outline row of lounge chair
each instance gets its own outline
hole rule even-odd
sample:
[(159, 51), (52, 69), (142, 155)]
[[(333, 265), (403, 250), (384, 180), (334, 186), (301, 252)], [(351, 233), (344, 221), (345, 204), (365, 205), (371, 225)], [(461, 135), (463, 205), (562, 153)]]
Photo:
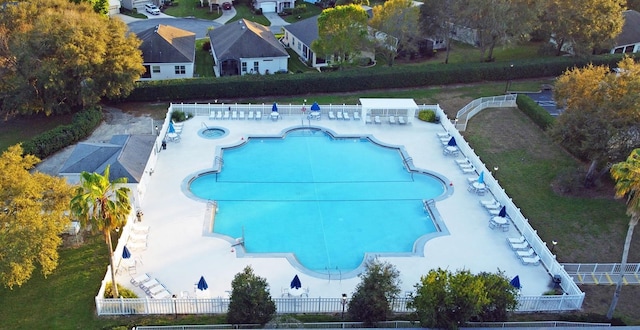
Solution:
[[(402, 116), (398, 116), (396, 120), (396, 116), (388, 116), (389, 124), (393, 125), (397, 123), (397, 124), (404, 125), (408, 122), (406, 118)], [(382, 124), (381, 116), (377, 115), (373, 117), (373, 122), (376, 124)], [(371, 124), (372, 122), (372, 117), (369, 115), (367, 115), (365, 120), (366, 124)]]
[(239, 111), (235, 110), (233, 111), (211, 111), (210, 114), (209, 119), (222, 120), (226, 120), (230, 119), (235, 120), (242, 120), (246, 119), (253, 120), (261, 120), (263, 116), (262, 115), (262, 111), (249, 111), (246, 114), (245, 111)]
[(516, 238), (507, 238), (507, 241), (510, 246), (524, 265), (539, 265), (540, 261), (540, 257), (536, 253), (523, 236)]
[[(351, 116), (349, 112), (345, 111), (337, 111), (335, 114), (333, 111), (329, 111), (328, 114), (328, 118), (331, 120), (337, 119), (338, 120), (351, 120)], [(353, 114), (353, 119), (356, 120), (360, 120), (360, 114), (358, 111), (354, 111)]]
[(148, 274), (143, 274), (134, 278), (132, 277), (130, 281), (133, 285), (138, 287), (144, 291), (147, 295), (154, 299), (162, 299), (171, 298), (172, 294), (166, 289), (166, 287), (155, 278), (151, 278)]

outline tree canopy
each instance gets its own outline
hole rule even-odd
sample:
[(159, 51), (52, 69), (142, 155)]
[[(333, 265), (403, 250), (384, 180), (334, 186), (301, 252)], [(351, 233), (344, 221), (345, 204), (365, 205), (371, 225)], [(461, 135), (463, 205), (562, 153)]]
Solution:
[(97, 104), (103, 97), (116, 98), (128, 95), (144, 70), (140, 48), (140, 41), (135, 35), (127, 32), (127, 27), (122, 21), (108, 18), (95, 12), (93, 7), (83, 2), (78, 4), (63, 0), (52, 0), (41, 2), (19, 2), (0, 11), (0, 112), (5, 116), (38, 113), (54, 114), (74, 111)]
[(373, 18), (369, 21), (369, 25), (376, 30), (383, 32), (383, 34), (376, 34), (376, 47), (380, 53), (386, 57), (389, 66), (392, 66), (395, 58), (399, 52), (414, 52), (417, 48), (417, 44), (420, 32), (417, 28), (419, 16), (419, 8), (413, 4), (412, 0), (388, 0), (382, 5), (377, 5), (373, 7)]
[(445, 64), (447, 64), (451, 47), (452, 30), (451, 26), (456, 24), (456, 23), (460, 18), (458, 14), (461, 11), (458, 7), (462, 4), (457, 0), (425, 0), (420, 8), (420, 16), (419, 20), (420, 31), (427, 36), (435, 40), (441, 39), (445, 41), (446, 47)]
[(22, 156), (23, 152), (19, 145), (14, 145), (0, 155), (0, 256), (0, 283), (6, 287), (20, 286), (28, 280), (36, 268), (40, 268), (42, 273), (45, 277), (54, 271), (58, 263), (58, 248), (62, 242), (60, 235), (70, 223), (70, 218), (65, 213), (68, 209), (68, 204), (71, 197), (71, 188), (64, 179), (54, 177), (38, 172), (30, 172), (39, 161), (35, 156), (29, 155)]
[(593, 182), (596, 169), (606, 167), (607, 163), (620, 161), (634, 149), (640, 146), (640, 65), (630, 58), (625, 58), (618, 63), (618, 72), (612, 72), (608, 67), (590, 65), (586, 67), (570, 69), (556, 80), (554, 98), (565, 110), (557, 119), (551, 130), (551, 135), (573, 154), (583, 160), (591, 162), (586, 183)]
[(331, 59), (332, 63), (340, 67), (355, 60), (362, 52), (369, 47), (369, 36), (367, 28), (368, 17), (364, 9), (360, 5), (350, 4), (352, 5), (337, 6), (334, 8), (325, 9), (318, 18), (318, 39), (313, 41), (311, 47), (314, 52), (327, 59)]
[(265, 279), (254, 274), (253, 270), (250, 266), (246, 266), (242, 272), (236, 274), (231, 284), (232, 288), (227, 316), (227, 321), (232, 324), (259, 324), (263, 325), (270, 321), (276, 311), (276, 306), (269, 292), (269, 285)]
[(400, 292), (400, 286), (399, 273), (395, 267), (389, 263), (372, 260), (366, 263), (365, 270), (360, 276), (361, 281), (356, 287), (348, 306), (348, 314), (350, 319), (364, 322), (367, 325), (371, 325), (376, 322), (386, 320), (391, 312), (391, 308), (390, 304), (392, 299), (398, 296)]

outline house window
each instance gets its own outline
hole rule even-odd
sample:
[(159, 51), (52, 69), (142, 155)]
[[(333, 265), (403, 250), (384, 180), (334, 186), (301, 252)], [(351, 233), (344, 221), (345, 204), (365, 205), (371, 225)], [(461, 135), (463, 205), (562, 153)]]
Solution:
[(253, 64), (253, 70), (255, 73), (259, 73), (259, 62), (257, 61), (256, 60)]
[(302, 43), (298, 43), (298, 50), (301, 50), (302, 46)]
[(184, 66), (175, 66), (175, 74), (179, 75), (182, 74), (186, 74), (186, 67)]
[(243, 74), (244, 73), (248, 72), (247, 71), (247, 64), (246, 62), (242, 62), (241, 65)]
[(291, 6), (292, 5), (288, 2), (284, 2), (283, 4), (283, 8), (290, 8)]
[(141, 76), (141, 78), (151, 78), (150, 66), (148, 65), (144, 65), (145, 71)]
[(626, 47), (624, 52), (627, 53), (633, 53), (634, 48), (633, 44), (632, 46), (628, 46)]
[(155, 73), (159, 73), (161, 72), (160, 67), (161, 66), (152, 66), (152, 72)]

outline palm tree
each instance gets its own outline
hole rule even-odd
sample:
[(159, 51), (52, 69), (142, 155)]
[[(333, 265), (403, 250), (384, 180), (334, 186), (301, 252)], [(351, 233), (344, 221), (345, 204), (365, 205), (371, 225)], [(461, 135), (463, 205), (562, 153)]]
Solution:
[(612, 178), (616, 181), (615, 188), (615, 194), (616, 198), (626, 198), (627, 214), (631, 217), (629, 223), (620, 268), (620, 275), (617, 282), (616, 287), (611, 305), (607, 314), (607, 318), (611, 319), (617, 304), (622, 287), (624, 271), (626, 267), (629, 250), (634, 228), (637, 224), (640, 217), (640, 148), (632, 151), (627, 160), (613, 165), (610, 171)]
[(90, 224), (92, 228), (102, 232), (109, 249), (109, 255), (114, 298), (119, 296), (115, 279), (115, 272), (113, 260), (113, 250), (111, 236), (111, 231), (126, 224), (127, 218), (131, 210), (131, 205), (129, 201), (129, 188), (125, 187), (119, 187), (116, 185), (128, 182), (126, 178), (120, 178), (113, 181), (109, 181), (110, 166), (107, 166), (103, 174), (83, 172), (80, 175), (80, 186), (77, 187), (75, 195), (70, 202), (71, 212), (80, 220), (85, 224)]

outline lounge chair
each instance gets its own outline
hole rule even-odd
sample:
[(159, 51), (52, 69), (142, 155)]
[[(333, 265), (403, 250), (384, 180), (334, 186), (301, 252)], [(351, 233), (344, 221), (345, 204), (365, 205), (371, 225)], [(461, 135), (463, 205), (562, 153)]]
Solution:
[(360, 120), (360, 115), (358, 111), (354, 111), (353, 116), (354, 120)]
[(374, 118), (375, 124), (381, 124), (381, 121), (380, 116), (375, 116)]
[(132, 277), (130, 281), (135, 287), (139, 286), (143, 283), (150, 281), (152, 279), (147, 275), (149, 274), (144, 274), (137, 276), (134, 278)]
[(473, 165), (469, 163), (464, 163), (460, 164), (460, 163), (458, 164), (459, 168), (464, 169), (474, 168), (473, 167)]
[(539, 265), (540, 261), (540, 257), (537, 255), (532, 256), (534, 257), (522, 257), (521, 260), (524, 265)]
[(371, 124), (372, 122), (371, 116), (370, 115), (366, 115), (365, 119), (365, 123), (367, 124)]
[(210, 111), (209, 119), (215, 119), (215, 111)]
[(261, 120), (262, 118), (262, 112), (260, 111), (256, 111), (255, 118), (257, 120)]
[(401, 125), (405, 125), (406, 123), (406, 122), (403, 116), (399, 116), (398, 119), (398, 123)]
[(395, 116), (389, 116), (389, 123), (392, 124), (396, 124)]
[(248, 115), (247, 119), (251, 120), (254, 119), (254, 113), (253, 111), (249, 111), (248, 114)]
[(337, 111), (336, 116), (338, 120), (340, 120), (344, 119), (343, 114), (343, 112), (341, 111)]
[[(489, 212), (492, 215), (496, 216), (499, 214), (499, 210), (503, 207), (502, 206), (501, 204), (496, 202), (495, 204), (491, 204), (483, 205)], [(496, 211), (498, 211), (494, 214), (492, 214)]]
[(480, 201), (480, 202), (483, 206), (486, 205), (490, 205), (498, 203), (495, 199), (493, 199), (489, 201)]
[(461, 168), (462, 172), (465, 174), (477, 173), (476, 172), (476, 171), (474, 167), (473, 166), (469, 168)]
[(128, 242), (136, 243), (145, 242), (146, 242), (147, 238), (147, 234), (138, 234), (132, 233), (129, 237)]
[(348, 112), (343, 112), (344, 121), (345, 120), (350, 120), (350, 116)]
[(507, 238), (507, 240), (509, 243), (516, 244), (522, 243), (526, 240), (524, 236), (519, 236), (521, 237), (511, 238)]
[(154, 279), (150, 279), (150, 280), (140, 284), (139, 287), (146, 293), (150, 292), (151, 288), (155, 287), (156, 286), (161, 285), (155, 278)]
[(165, 289), (161, 291), (154, 294), (150, 294), (153, 299), (165, 299), (172, 298), (172, 294), (168, 291)]
[(180, 123), (173, 121), (175, 120), (171, 120), (173, 125), (174, 125), (174, 128), (182, 128), (184, 126), (184, 122), (178, 122)]
[(238, 119), (238, 111), (234, 110), (235, 111), (232, 111), (231, 119), (236, 120), (234, 119)]
[(223, 116), (223, 120), (224, 119), (226, 120), (230, 118), (230, 111), (225, 111)]
[(138, 224), (134, 224), (132, 228), (132, 233), (139, 234), (147, 234), (149, 231), (150, 226), (146, 226)]
[(336, 117), (333, 111), (329, 111), (328, 114), (329, 119), (331, 120), (336, 119)]
[(167, 291), (163, 284), (159, 284), (149, 289), (148, 294), (151, 295), (152, 298), (156, 298), (156, 296), (160, 294), (164, 291)]
[(436, 133), (438, 137), (442, 139), (445, 138), (450, 138), (450, 134), (447, 132), (443, 133)]
[(467, 158), (460, 160), (455, 160), (456, 163), (461, 164), (470, 164), (470, 160)]
[(528, 242), (524, 241), (526, 242), (518, 243), (510, 243), (509, 241), (509, 244), (513, 250), (525, 250), (529, 248), (530, 247), (528, 243)]
[(146, 250), (147, 248), (147, 243), (145, 242), (137, 242), (137, 241), (135, 242), (127, 243), (127, 245), (128, 249), (133, 251), (140, 250)]
[(527, 249), (529, 250), (520, 250), (516, 251), (516, 253), (519, 258), (528, 257), (532, 257), (535, 253), (535, 251), (531, 248)]
[(245, 118), (245, 111), (240, 111), (239, 114), (239, 119), (244, 120)]
[(222, 111), (217, 111), (216, 114), (215, 119), (221, 119), (223, 118)]

